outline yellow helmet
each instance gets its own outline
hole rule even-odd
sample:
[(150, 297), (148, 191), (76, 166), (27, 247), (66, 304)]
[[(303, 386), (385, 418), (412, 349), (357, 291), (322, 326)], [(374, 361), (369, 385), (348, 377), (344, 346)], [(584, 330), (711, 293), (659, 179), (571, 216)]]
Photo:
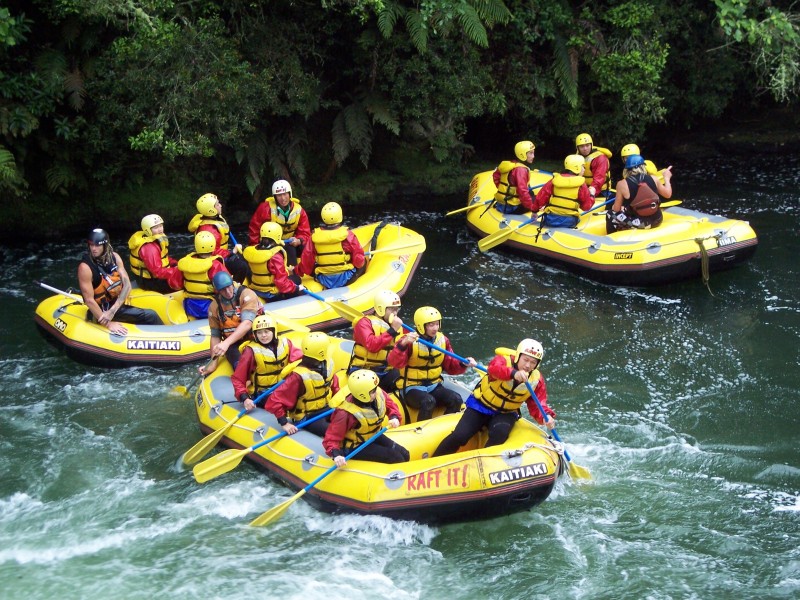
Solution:
[(326, 360), (329, 343), (329, 336), (323, 332), (310, 332), (302, 339), (302, 349), (304, 356), (320, 361)]
[(386, 313), (386, 309), (389, 307), (401, 307), (401, 302), (400, 297), (394, 292), (390, 290), (381, 290), (374, 296), (374, 306), (376, 315), (380, 317), (384, 317)]
[(211, 254), (216, 248), (216, 239), (213, 234), (208, 231), (200, 231), (195, 235), (194, 244), (196, 253), (201, 254)]
[(576, 138), (576, 147), (581, 145), (588, 144), (593, 145), (593, 141), (591, 137), (588, 133), (580, 133)]
[(343, 219), (342, 207), (337, 202), (329, 202), (321, 208), (321, 217), (323, 222), (329, 225), (333, 225), (341, 223)]
[(275, 196), (283, 193), (287, 193), (291, 196), (292, 192), (292, 188), (288, 181), (284, 180), (278, 180), (273, 183), (272, 188), (272, 195)]
[(641, 153), (638, 145), (634, 144), (627, 144), (621, 150), (620, 154), (623, 159), (631, 155), (640, 155)]
[(262, 224), (260, 230), (260, 237), (271, 240), (277, 244), (281, 244), (283, 231), (282, 226), (275, 222), (269, 221)]
[(272, 329), (275, 335), (277, 331), (277, 328), (275, 320), (272, 316), (267, 314), (259, 315), (253, 320), (252, 327), (252, 332), (254, 333), (258, 331), (268, 329)]
[(527, 152), (535, 149), (535, 144), (531, 141), (520, 141), (515, 145), (514, 150), (515, 154), (519, 160), (525, 161), (527, 157)]
[(151, 214), (142, 218), (141, 223), (141, 227), (145, 234), (152, 237), (152, 228), (159, 225), (164, 223), (163, 219), (159, 215), (155, 214)]
[(425, 325), (429, 323), (437, 321), (441, 322), (442, 318), (441, 313), (436, 308), (429, 306), (424, 306), (417, 309), (414, 314), (414, 321), (418, 334), (425, 335)]
[(524, 354), (540, 361), (542, 360), (544, 352), (543, 348), (540, 342), (529, 338), (521, 340), (517, 347), (514, 362), (518, 362), (520, 356)]
[(219, 202), (217, 195), (210, 193), (206, 193), (199, 198), (196, 202), (196, 210), (202, 215), (212, 217), (220, 214), (215, 205)]
[(581, 169), (585, 164), (585, 160), (583, 156), (576, 154), (566, 156), (564, 161), (564, 165), (566, 170), (576, 175), (580, 175)]
[(378, 387), (379, 383), (379, 378), (377, 374), (370, 370), (362, 369), (354, 372), (348, 377), (348, 386), (353, 397), (359, 401), (367, 403), (371, 402), (370, 393)]

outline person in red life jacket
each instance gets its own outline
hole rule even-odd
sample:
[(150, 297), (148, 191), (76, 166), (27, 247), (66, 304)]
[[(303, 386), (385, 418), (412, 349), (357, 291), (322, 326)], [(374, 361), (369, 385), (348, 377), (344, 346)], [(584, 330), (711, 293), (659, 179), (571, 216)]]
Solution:
[(530, 166), (533, 162), (535, 155), (535, 144), (530, 141), (521, 141), (516, 144), (514, 149), (517, 160), (502, 161), (493, 173), (493, 180), (497, 190), (494, 197), (496, 208), (505, 214), (512, 214), (521, 213), (532, 210), (533, 201), (529, 189)]
[[(298, 348), (286, 337), (278, 337), (276, 323), (272, 315), (265, 314), (255, 317), (252, 326), (253, 339), (245, 343), (239, 362), (231, 378), (235, 396), (248, 412), (252, 411), (256, 406), (253, 399), (280, 381), (281, 371), (291, 362), (299, 360), (303, 357), (302, 349)], [(263, 405), (264, 400), (258, 401)]]
[[(391, 429), (401, 424), (401, 413), (393, 399), (379, 387), (379, 377), (371, 370), (357, 370), (349, 376), (348, 385), (350, 393), (334, 412), (322, 443), (327, 455), (334, 459), (335, 466), (342, 468), (346, 463), (346, 455), (376, 435), (382, 427), (384, 418), (388, 416), (388, 425)], [(385, 436), (382, 436), (358, 453), (357, 459), (391, 464), (407, 462), (410, 457), (408, 450)]]
[(183, 277), (185, 294), (183, 303), (186, 314), (190, 317), (201, 319), (207, 318), (208, 310), (214, 295), (214, 290), (211, 279), (219, 272), (227, 272), (223, 258), (218, 255), (213, 254), (216, 242), (212, 234), (207, 231), (199, 231), (195, 236), (194, 240), (195, 252), (189, 254), (178, 261), (178, 268), (181, 272)]
[(486, 447), (502, 444), (506, 441), (515, 423), (521, 416), (519, 410), (522, 404), (526, 403), (531, 416), (540, 424), (544, 424), (544, 419), (529, 391), (526, 382), (530, 385), (549, 418), (546, 425), (550, 430), (555, 427), (555, 412), (548, 406), (545, 380), (539, 369), (544, 352), (541, 344), (536, 340), (524, 339), (518, 345), (513, 357), (506, 354), (497, 354), (488, 365), (487, 371), (466, 401), (466, 408), (451, 434), (445, 437), (434, 452), (432, 456), (440, 456), (454, 453), (485, 426), (488, 430), (488, 439)]
[(217, 196), (207, 192), (196, 201), (197, 214), (192, 218), (188, 226), (189, 232), (196, 234), (202, 231), (207, 231), (213, 235), (216, 243), (213, 253), (224, 258), (226, 269), (239, 284), (244, 281), (248, 274), (248, 265), (241, 255), (242, 249), (241, 244), (235, 244), (232, 252), (229, 248), (231, 237), (230, 226), (222, 215), (222, 206)]
[(133, 307), (125, 304), (132, 287), (122, 259), (112, 248), (107, 231), (97, 228), (91, 231), (87, 238), (87, 251), (82, 257), (77, 270), (77, 276), (82, 297), (91, 317), (98, 323), (118, 335), (126, 335), (128, 331), (121, 323), (156, 325), (163, 325), (163, 321), (154, 310)]
[(183, 288), (183, 275), (177, 267), (177, 260), (169, 256), (169, 242), (167, 237), (164, 233), (164, 220), (157, 214), (145, 215), (141, 221), (141, 230), (134, 233), (128, 241), (131, 270), (140, 288), (166, 294)]
[(401, 301), (398, 295), (390, 290), (380, 290), (374, 297), (374, 315), (366, 315), (352, 322), (354, 344), (348, 369), (348, 374), (360, 369), (367, 369), (376, 373), (379, 378), (381, 388), (388, 392), (394, 391), (396, 381), (400, 375), (399, 371), (390, 367), (387, 362), (389, 353), (394, 346), (394, 340), (403, 333), (403, 322), (398, 315), (401, 305)]
[(321, 210), (322, 226), (314, 230), (310, 240), (305, 246), (300, 262), (294, 272), (299, 277), (306, 275), (312, 276), (326, 289), (344, 287), (364, 270), (366, 262), (363, 248), (354, 233), (347, 227), (342, 224), (343, 218), (341, 206), (335, 202), (328, 202)]
[(306, 212), (302, 207), (299, 200), (293, 197), (291, 185), (285, 180), (276, 180), (272, 186), (272, 195), (259, 204), (250, 221), (249, 228), (249, 243), (253, 246), (259, 243), (261, 226), (267, 222), (274, 222), (281, 226), (282, 230), (281, 238), (287, 253), (287, 262), (291, 265), (296, 265), (305, 245), (311, 237), (310, 221)]
[(537, 212), (544, 207), (544, 214), (541, 218), (543, 225), (551, 227), (574, 227), (578, 224), (581, 212), (592, 208), (594, 201), (582, 176), (585, 166), (583, 158), (579, 155), (569, 155), (564, 160), (565, 172), (555, 174), (552, 180), (546, 183), (537, 194), (532, 211)]
[(245, 248), (243, 255), (249, 266), (250, 274), (245, 284), (256, 293), (262, 300), (269, 302), (291, 298), (301, 294), (304, 288), (297, 276), (290, 275), (287, 269), (287, 257), (281, 237), (282, 230), (279, 224), (272, 222), (266, 222), (261, 226), (260, 235), (260, 242), (256, 245)]
[[(283, 384), (274, 391), (266, 400), (265, 409), (276, 417), (278, 423), (289, 436), (298, 432), (297, 424), (311, 418), (328, 409), (328, 402), (339, 389), (339, 380), (333, 373), (334, 363), (327, 356), (330, 339), (328, 335), (322, 332), (312, 332), (305, 335), (301, 343), (303, 356), (299, 365), (286, 378)], [(319, 419), (304, 429), (323, 437), (328, 425), (329, 419)]]
[(444, 386), (442, 374), (458, 375), (464, 373), (468, 367), (473, 367), (478, 363), (471, 357), (467, 357), (465, 363), (427, 345), (422, 343), (422, 340), (452, 353), (452, 347), (448, 338), (440, 331), (442, 315), (435, 307), (424, 306), (417, 309), (414, 314), (415, 330), (400, 336), (387, 358), (389, 365), (399, 370), (400, 376), (396, 383), (397, 392), (407, 405), (418, 410), (417, 422), (430, 419), (436, 406), (444, 406), (446, 415), (461, 411), (462, 399), (458, 393)]
[(602, 147), (594, 147), (592, 137), (587, 133), (581, 133), (576, 138), (576, 152), (583, 157), (585, 162), (585, 170), (584, 174), (585, 180), (592, 198), (596, 197), (601, 191), (610, 189), (611, 178), (610, 171), (610, 158), (614, 155), (611, 151)]
[(667, 199), (672, 196), (671, 176), (672, 178), (671, 165), (662, 171), (663, 184), (660, 179), (649, 174), (643, 157), (639, 155), (630, 155), (626, 159), (623, 177), (616, 185), (616, 198), (612, 207), (606, 217), (606, 225), (607, 233), (633, 228), (640, 229), (647, 229), (659, 226), (662, 222), (663, 216), (660, 206), (662, 198)]
[[(242, 285), (237, 285), (227, 271), (221, 271), (214, 275), (212, 279), (214, 294), (207, 313), (210, 330), (210, 358), (217, 359), (224, 355), (235, 371), (241, 355), (239, 347), (240, 343), (251, 336), (252, 324), (256, 316), (263, 313), (263, 306), (253, 291)], [(209, 366), (201, 366), (198, 370), (202, 375), (207, 375), (215, 370), (219, 361), (215, 360)]]

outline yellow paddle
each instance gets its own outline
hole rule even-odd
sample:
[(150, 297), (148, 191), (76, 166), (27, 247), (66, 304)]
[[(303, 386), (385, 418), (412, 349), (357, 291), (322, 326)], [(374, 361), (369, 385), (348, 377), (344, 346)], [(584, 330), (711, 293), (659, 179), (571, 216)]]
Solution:
[[(234, 425), (247, 412), (246, 409), (242, 409), (235, 418), (219, 429), (206, 436), (198, 442), (184, 454), (182, 460), (185, 465), (193, 465), (202, 459)], [(300, 361), (294, 361), (282, 369), (280, 376), (281, 380), (260, 394), (254, 401), (256, 404), (284, 383), (286, 376), (298, 365)]]
[(276, 323), (290, 330), (303, 333), (307, 333), (311, 331), (309, 327), (295, 320), (283, 316), (273, 311), (265, 310), (264, 312), (274, 318)]
[[(191, 397), (189, 390), (194, 387), (203, 376), (199, 371), (198, 373), (193, 379), (188, 386), (179, 385), (172, 388), (171, 392), (182, 396), (187, 398)], [(218, 358), (214, 357), (207, 362), (204, 368), (204, 370), (208, 369), (212, 363), (218, 360)]]
[(372, 251), (366, 251), (365, 255), (370, 256), (379, 253), (387, 253), (404, 254), (421, 253), (425, 251), (426, 245), (424, 238), (420, 238), (422, 240), (401, 242), (378, 248)]
[[(281, 432), (254, 445), (240, 450), (234, 449), (228, 449), (194, 466), (193, 473), (195, 480), (199, 483), (203, 483), (230, 471), (241, 463), (242, 459), (250, 453), (263, 446), (284, 436), (289, 435), (284, 431)], [(305, 427), (310, 424), (331, 414), (335, 410), (331, 408), (310, 419), (301, 422), (295, 425), (299, 429)]]
[(305, 293), (321, 302), (322, 302), (328, 305), (342, 317), (351, 322), (356, 319), (359, 319), (364, 316), (360, 311), (340, 301), (329, 300), (305, 288)]
[(492, 199), (486, 200), (482, 202), (474, 203), (464, 207), (447, 212), (445, 216), (451, 216), (463, 212), (469, 211), (475, 208), (480, 206), (484, 206), (494, 201), (493, 197)]
[[(302, 497), (305, 493), (338, 468), (335, 464), (310, 483), (288, 500), (270, 509), (252, 521), (249, 525), (256, 526), (261, 526), (266, 525), (276, 520), (296, 501)], [(348, 460), (352, 458), (369, 445), (378, 439), (387, 429), (384, 427), (368, 440), (363, 443), (347, 455), (344, 459)]]
[[(564, 455), (568, 462), (568, 471), (571, 477), (578, 479), (591, 479), (591, 474), (587, 468), (577, 465), (572, 461), (566, 448), (554, 427), (551, 431), (556, 440), (563, 444)], [(537, 407), (544, 418), (546, 424), (550, 419), (549, 415), (545, 412), (530, 382), (526, 381), (526, 386)]]
[(503, 243), (509, 238), (518, 230), (537, 221), (538, 219), (538, 215), (533, 216), (515, 227), (507, 227), (499, 230), (479, 240), (478, 245), (480, 251), (485, 252), (494, 247)]

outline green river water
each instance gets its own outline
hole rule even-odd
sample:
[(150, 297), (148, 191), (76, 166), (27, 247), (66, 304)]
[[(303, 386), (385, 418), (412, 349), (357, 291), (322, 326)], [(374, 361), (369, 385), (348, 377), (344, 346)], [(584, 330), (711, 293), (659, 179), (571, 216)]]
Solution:
[[(270, 527), (249, 528), (248, 520), (293, 494), (246, 464), (201, 486), (179, 464), (179, 456), (200, 438), (191, 401), (169, 395), (171, 387), (191, 381), (194, 368), (105, 370), (76, 364), (38, 337), (32, 317), (37, 302), (49, 294), (32, 283), (40, 279), (63, 289), (72, 285), (82, 242), (4, 248), (0, 351), (0, 598), (237, 598), (324, 599), (737, 598), (800, 598), (800, 469), (798, 232), (800, 158), (782, 156), (777, 173), (772, 160), (675, 165), (674, 192), (688, 207), (749, 220), (760, 237), (759, 249), (750, 264), (711, 278), (712, 296), (699, 280), (643, 290), (607, 287), (500, 252), (480, 254), (461, 217), (445, 218), (444, 211), (463, 205), (465, 197), (434, 203), (419, 197), (390, 208), (351, 213), (350, 224), (389, 216), (425, 234), (429, 247), (404, 302), (406, 318), (422, 303), (439, 307), (456, 352), (487, 362), (496, 346), (513, 346), (523, 336), (543, 342), (550, 403), (559, 414), (559, 431), (574, 461), (594, 474), (589, 485), (562, 478), (547, 501), (532, 511), (484, 521), (434, 527), (379, 518), (322, 514), (300, 501)], [(175, 254), (182, 254), (191, 240), (184, 234), (173, 238)], [(128, 236), (120, 233), (111, 238), (122, 249)]]

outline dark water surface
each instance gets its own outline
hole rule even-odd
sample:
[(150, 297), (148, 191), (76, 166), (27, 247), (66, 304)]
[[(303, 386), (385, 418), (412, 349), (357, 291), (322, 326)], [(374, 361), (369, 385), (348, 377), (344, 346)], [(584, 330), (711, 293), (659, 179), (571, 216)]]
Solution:
[[(467, 194), (447, 205), (414, 198), (414, 204), (358, 216), (394, 218), (427, 235), (428, 250), (404, 303), (407, 319), (420, 304), (433, 304), (444, 314), (444, 328), (458, 353), (487, 362), (496, 346), (513, 346), (521, 337), (534, 336), (545, 345), (544, 371), (562, 435), (574, 460), (595, 476), (588, 486), (563, 478), (550, 498), (535, 511), (481, 522), (434, 527), (383, 519), (321, 514), (299, 501), (270, 528), (248, 528), (250, 519), (292, 495), (245, 464), (201, 487), (177, 461), (199, 438), (191, 402), (170, 396), (169, 389), (192, 380), (192, 367), (163, 371), (146, 368), (112, 371), (74, 364), (38, 337), (33, 321), (34, 305), (47, 294), (32, 282), (38, 278), (63, 289), (73, 285), (80, 243), (5, 249), (0, 293), (3, 309), (0, 372), (0, 596), (8, 598), (277, 598), (296, 599), (447, 598), (798, 598), (800, 594), (800, 412), (798, 408), (800, 304), (798, 273), (799, 159), (771, 157), (750, 165), (716, 161), (675, 167), (675, 195), (695, 209), (748, 219), (760, 236), (760, 248), (751, 264), (711, 278), (713, 297), (700, 281), (642, 290), (607, 287), (503, 253), (480, 254), (461, 217), (444, 217), (445, 211), (464, 203)], [(186, 235), (172, 242), (182, 252), (190, 242)]]

